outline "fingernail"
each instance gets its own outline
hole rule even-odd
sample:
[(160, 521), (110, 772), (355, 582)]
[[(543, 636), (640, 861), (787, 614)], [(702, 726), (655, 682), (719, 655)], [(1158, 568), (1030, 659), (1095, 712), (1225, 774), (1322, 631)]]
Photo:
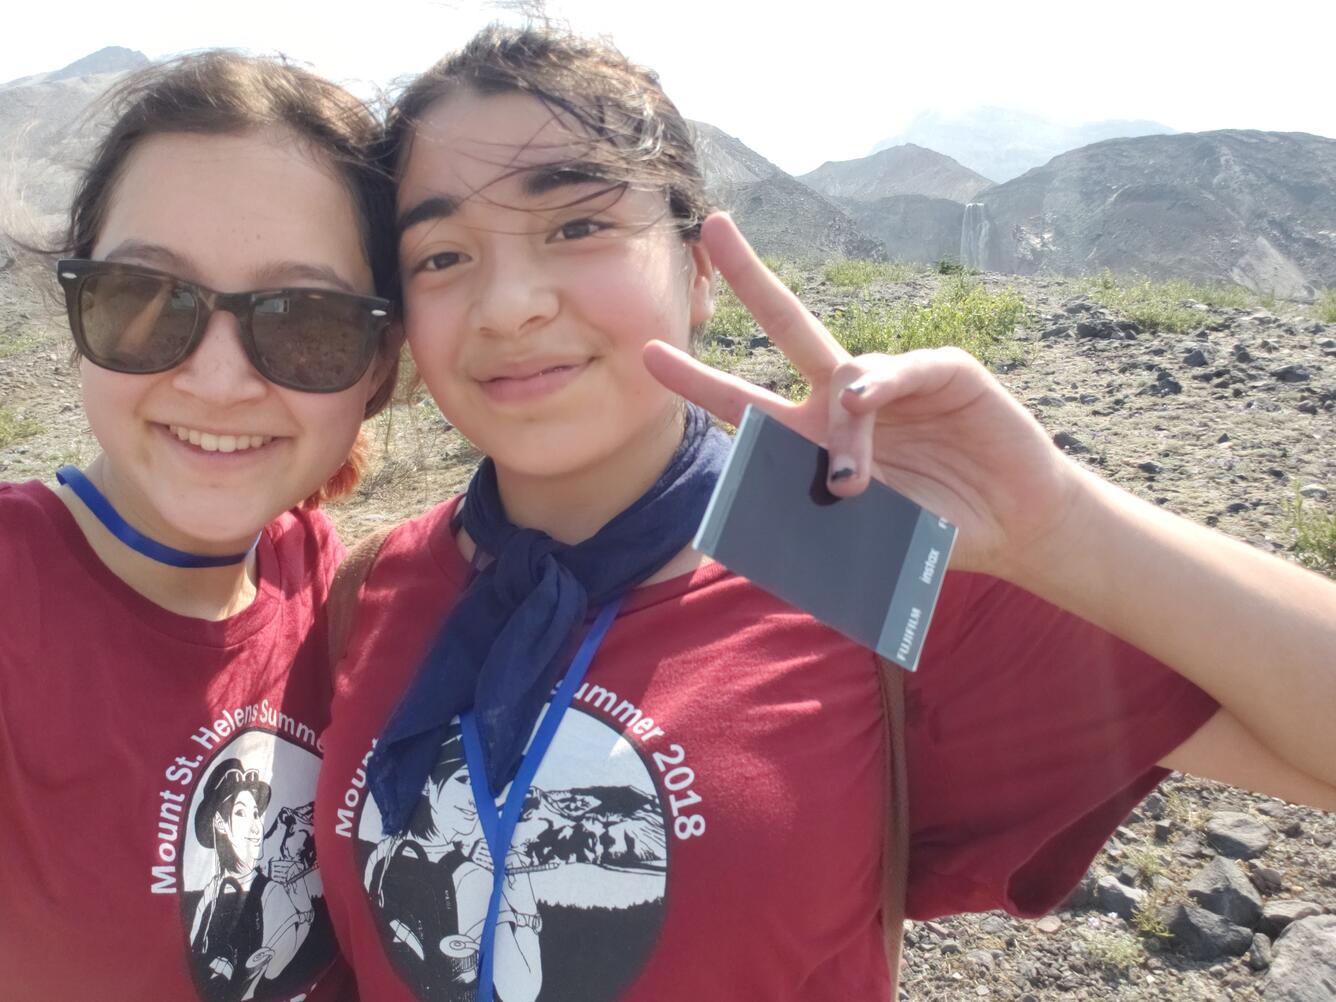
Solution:
[(867, 391), (868, 385), (866, 379), (860, 379), (846, 387), (847, 391), (856, 395), (860, 395)]
[(854, 477), (857, 472), (851, 460), (841, 457), (832, 463), (833, 468), (829, 476), (830, 481), (835, 482), (842, 481)]

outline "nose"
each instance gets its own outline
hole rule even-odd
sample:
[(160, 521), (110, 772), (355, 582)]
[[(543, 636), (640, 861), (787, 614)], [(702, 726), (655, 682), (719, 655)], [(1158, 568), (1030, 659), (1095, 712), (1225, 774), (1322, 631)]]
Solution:
[(523, 336), (554, 317), (558, 308), (557, 282), (550, 266), (545, 263), (540, 249), (531, 247), (528, 240), (520, 236), (498, 238), (479, 267), (481, 284), (475, 303), (475, 322), (480, 331), (500, 336)]
[(268, 392), (269, 384), (252, 366), (241, 343), (240, 321), (232, 314), (218, 309), (210, 316), (203, 336), (196, 350), (173, 373), (173, 383), (178, 389), (212, 405), (221, 408), (262, 398)]

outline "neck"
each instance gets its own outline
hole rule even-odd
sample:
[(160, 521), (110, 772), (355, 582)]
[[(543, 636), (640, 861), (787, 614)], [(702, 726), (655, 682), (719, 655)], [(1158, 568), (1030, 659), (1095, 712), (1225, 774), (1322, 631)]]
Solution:
[[(256, 557), (253, 552), (242, 563), (214, 568), (179, 568), (160, 563), (137, 552), (115, 537), (84, 505), (67, 486), (57, 488), (57, 495), (70, 511), (93, 551), (109, 570), (137, 592), (168, 611), (189, 617), (215, 621), (225, 619), (245, 609), (253, 601), (257, 591)], [(139, 523), (122, 506), (125, 501), (109, 488), (105, 458), (101, 456), (84, 472), (120, 513), (134, 524)], [(161, 539), (164, 543), (188, 550), (190, 542)]]
[(681, 408), (675, 407), (659, 421), (651, 422), (642, 433), (624, 445), (616, 454), (591, 467), (549, 477), (527, 475), (497, 466), (498, 489), (507, 514), (514, 524), (543, 531), (562, 543), (577, 544), (591, 537), (609, 521), (632, 504), (656, 482), (669, 463), (683, 436), (684, 424)]
[[(561, 542), (575, 545), (595, 535), (604, 525), (644, 494), (665, 470), (681, 440), (684, 429), (684, 417), (680, 407), (676, 407), (606, 462), (557, 477), (535, 477), (497, 466), (498, 488), (509, 519), (516, 525), (541, 530)], [(707, 560), (688, 546), (641, 584), (650, 585), (694, 570)], [(462, 529), (456, 539), (464, 559), (472, 560), (476, 546)]]

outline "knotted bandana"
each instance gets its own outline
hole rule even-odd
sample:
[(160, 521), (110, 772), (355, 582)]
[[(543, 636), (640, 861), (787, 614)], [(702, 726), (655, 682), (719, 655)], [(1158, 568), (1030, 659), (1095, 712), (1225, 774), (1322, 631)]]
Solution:
[(368, 783), (378, 805), (386, 835), (402, 832), (435, 764), (451, 721), (471, 707), (480, 732), (489, 789), (496, 795), (512, 779), (539, 714), (568, 664), (588, 609), (600, 607), (649, 578), (694, 538), (731, 444), (703, 410), (689, 406), (681, 443), (656, 484), (590, 538), (574, 546), (561, 543), (542, 532), (513, 525), (505, 514), (491, 458), (483, 461), (467, 489), (462, 524), (480, 551), (495, 558), (479, 572), (449, 614), (406, 693), (386, 725), (368, 765)]

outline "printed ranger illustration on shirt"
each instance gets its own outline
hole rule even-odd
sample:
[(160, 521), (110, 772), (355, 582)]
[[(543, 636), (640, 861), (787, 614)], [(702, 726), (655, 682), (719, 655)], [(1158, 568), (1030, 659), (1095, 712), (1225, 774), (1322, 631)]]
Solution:
[[(181, 900), (193, 975), (201, 998), (220, 1001), (286, 999), (310, 983), (334, 958), (333, 936), (324, 902), (313, 835), (313, 789), (320, 762), (316, 754), (267, 730), (247, 729), (217, 749), (197, 781), (181, 826)], [(188, 758), (178, 762), (178, 774), (196, 763)]]
[[(525, 1002), (573, 996), (592, 1000), (617, 998), (647, 960), (662, 925), (668, 854), (664, 814), (651, 772), (637, 750), (620, 733), (583, 712), (567, 713), (527, 795), (510, 848), (496, 934), (495, 989), (500, 1002)], [(472, 1001), (477, 977), (478, 948), (493, 883), (493, 868), (476, 807), (458, 725), (451, 728), (405, 833), (385, 837), (374, 799), (367, 797), (358, 827), (357, 858), (386, 949), (400, 975), (420, 999)]]

